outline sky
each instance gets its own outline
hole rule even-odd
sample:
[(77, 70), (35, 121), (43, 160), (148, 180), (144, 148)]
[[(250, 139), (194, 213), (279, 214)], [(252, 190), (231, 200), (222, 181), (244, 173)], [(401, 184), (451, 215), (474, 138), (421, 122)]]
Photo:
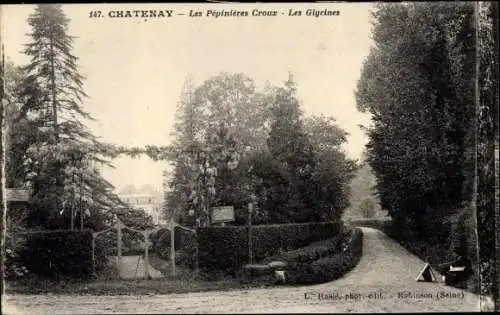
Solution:
[[(77, 56), (80, 73), (86, 77), (84, 88), (89, 97), (82, 106), (98, 121), (87, 123), (91, 130), (104, 141), (126, 146), (166, 145), (170, 143), (175, 111), (186, 76), (191, 77), (197, 85), (221, 72), (236, 73), (242, 72), (254, 80), (258, 87), (268, 81), (272, 84), (281, 85), (292, 71), (297, 84), (298, 94), (305, 115), (322, 114), (335, 118), (339, 126), (349, 133), (348, 142), (344, 147), (349, 157), (358, 159), (367, 139), (358, 124), (369, 124), (369, 115), (357, 112), (354, 94), (363, 63), (372, 44), (370, 36), (370, 3), (208, 4), (129, 4), (65, 4), (62, 9), (70, 20), (68, 34), (75, 36), (73, 53)], [(103, 175), (119, 190), (130, 184), (140, 187), (146, 183), (160, 190), (162, 183), (162, 172), (169, 165), (165, 162), (154, 162), (147, 157), (135, 158), (122, 157), (113, 160), (114, 169), (103, 169)], [(21, 52), (23, 45), (31, 40), (27, 35), (31, 30), (26, 20), (35, 8), (30, 5), (4, 5), (1, 18), (5, 55), (17, 65), (27, 64), (28, 60)], [(112, 18), (108, 13), (121, 10), (173, 10), (172, 18)], [(249, 17), (214, 17), (205, 15), (210, 10), (248, 10)], [(315, 17), (306, 15), (307, 9), (340, 11), (340, 15)], [(278, 12), (278, 16), (251, 16), (254, 9)], [(301, 16), (287, 16), (290, 9), (303, 12)], [(190, 10), (203, 12), (201, 17), (189, 17)], [(101, 18), (90, 17), (90, 11), (101, 11)]]

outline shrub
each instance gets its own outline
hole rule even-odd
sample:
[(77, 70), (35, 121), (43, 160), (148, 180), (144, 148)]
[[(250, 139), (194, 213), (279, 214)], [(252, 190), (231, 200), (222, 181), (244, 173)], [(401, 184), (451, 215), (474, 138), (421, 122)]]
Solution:
[(4, 258), (4, 277), (7, 279), (11, 279), (23, 277), (29, 273), (28, 269), (26, 267), (20, 259), (19, 255), (20, 249), (19, 247), (11, 245), (10, 236), (6, 235), (5, 251)]
[[(30, 272), (39, 275), (51, 278), (55, 278), (61, 276), (68, 276), (80, 278), (91, 276), (93, 273), (92, 248), (92, 231), (88, 230), (79, 231), (57, 230), (49, 231), (29, 232), (22, 235), (25, 239), (25, 246), (19, 254), (19, 258)], [(96, 266), (98, 267), (103, 265), (104, 256), (99, 246), (96, 250)]]
[(21, 233), (26, 231), (25, 222), (27, 218), (27, 213), (24, 211), (18, 211), (13, 214), (9, 213), (6, 217), (6, 221), (5, 242), (3, 248), (4, 252), (3, 259), (3, 276), (7, 279), (20, 278), (28, 274), (28, 271), (26, 267), (20, 259), (19, 254), (25, 247), (26, 239), (20, 234), (16, 236), (16, 233)]
[(263, 265), (273, 261), (283, 261), (289, 263), (309, 263), (321, 258), (334, 254), (339, 248), (343, 239), (349, 231), (347, 229), (343, 229), (341, 233), (331, 238), (324, 240), (314, 242), (305, 247), (300, 248), (280, 254), (267, 257), (262, 260)]
[[(199, 261), (200, 269), (210, 272), (217, 270), (221, 270), (227, 273), (235, 275), (242, 265), (248, 262), (248, 227), (211, 227), (198, 229), (199, 257)], [(252, 233), (253, 257), (256, 262), (268, 256), (274, 255), (283, 251), (287, 251), (299, 248), (307, 245), (313, 242), (325, 239), (337, 235), (340, 231), (342, 226), (342, 222), (326, 222), (322, 223), (287, 224), (255, 226), (252, 227)]]
[(247, 233), (247, 229), (240, 227), (220, 227), (215, 228), (207, 228), (199, 229), (198, 235), (199, 251), (199, 268), (207, 273), (212, 273), (215, 271), (221, 271), (229, 273), (234, 273), (244, 262), (248, 261)]
[(287, 276), (287, 284), (299, 284), (304, 285), (313, 284), (317, 284), (335, 280), (341, 277), (357, 265), (362, 255), (362, 241), (363, 235), (361, 229), (355, 228), (349, 233), (343, 234), (344, 238), (342, 242), (342, 246), (332, 255), (326, 256), (312, 262), (291, 264)]
[(151, 241), (153, 245), (153, 246), (152, 250), (161, 258), (165, 260), (169, 260), (170, 258), (170, 250), (171, 244), (170, 231), (167, 229), (160, 229), (151, 235)]

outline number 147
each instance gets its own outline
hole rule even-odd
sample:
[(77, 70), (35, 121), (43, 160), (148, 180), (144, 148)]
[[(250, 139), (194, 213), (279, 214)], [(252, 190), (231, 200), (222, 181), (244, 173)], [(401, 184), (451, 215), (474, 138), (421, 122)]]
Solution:
[(102, 12), (100, 11), (90, 11), (89, 16), (91, 18), (97, 18), (102, 16)]

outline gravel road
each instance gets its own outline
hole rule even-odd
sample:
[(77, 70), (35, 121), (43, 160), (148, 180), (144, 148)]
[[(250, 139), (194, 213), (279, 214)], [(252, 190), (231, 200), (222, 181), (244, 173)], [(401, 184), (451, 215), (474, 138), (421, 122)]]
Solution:
[(479, 311), (479, 296), (437, 283), (416, 282), (415, 278), (425, 263), (408, 252), (398, 244), (379, 231), (371, 228), (362, 228), (364, 234), (363, 255), (358, 265), (349, 273), (339, 280), (319, 285), (299, 287), (283, 287), (268, 289), (241, 290), (221, 292), (217, 291), (181, 294), (126, 296), (14, 295), (4, 296), (3, 314), (82, 314), (125, 313), (283, 313), (287, 312), (302, 313), (389, 312), (418, 312)]

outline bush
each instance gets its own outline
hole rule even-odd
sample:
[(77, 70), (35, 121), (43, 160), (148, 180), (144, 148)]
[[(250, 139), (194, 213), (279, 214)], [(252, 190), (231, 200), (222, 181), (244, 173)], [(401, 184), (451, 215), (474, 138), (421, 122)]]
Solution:
[(339, 248), (343, 239), (344, 239), (349, 232), (348, 230), (344, 228), (341, 233), (332, 238), (315, 242), (312, 243), (305, 247), (303, 247), (277, 255), (270, 256), (263, 259), (262, 261), (263, 265), (273, 261), (283, 261), (289, 263), (310, 263), (321, 258), (334, 254)]
[(20, 209), (13, 208), (17, 211), (6, 216), (5, 242), (3, 248), (4, 252), (3, 259), (3, 276), (8, 279), (20, 278), (27, 275), (28, 271), (26, 267), (20, 259), (20, 252), (26, 247), (26, 241), (22, 234), (15, 235), (18, 233), (26, 232), (25, 222), (27, 218), (27, 214), (26, 211), (19, 211)]
[(22, 249), (21, 241), (12, 241), (12, 238), (8, 235), (6, 235), (5, 251), (4, 258), (4, 277), (7, 279), (21, 278), (29, 273), (28, 269), (26, 267), (20, 259), (20, 254), (19, 254)]
[[(288, 251), (305, 246), (313, 242), (333, 237), (341, 232), (342, 222), (325, 222), (321, 223), (287, 224), (275, 225), (252, 226), (252, 231), (253, 259), (257, 261), (284, 251)], [(235, 275), (242, 265), (248, 262), (248, 227), (210, 227), (210, 228), (198, 228), (199, 256), (199, 265), (202, 270), (208, 272), (212, 272), (216, 270), (221, 270), (229, 274)]]
[(345, 238), (343, 239), (341, 247), (332, 255), (326, 256), (311, 262), (303, 263), (297, 263), (291, 264), (287, 276), (287, 284), (299, 284), (304, 285), (313, 284), (317, 284), (335, 280), (341, 277), (354, 268), (360, 260), (362, 253), (362, 247), (363, 233), (359, 228), (355, 228), (349, 233), (343, 234)]
[(161, 229), (151, 234), (150, 238), (153, 246), (152, 251), (157, 254), (161, 259), (168, 260), (170, 259), (170, 250), (171, 244), (170, 231), (167, 229)]
[[(53, 231), (42, 231), (25, 233), (21, 236), (25, 238), (25, 247), (19, 252), (19, 259), (23, 264), (31, 273), (42, 276), (52, 278), (56, 278), (60, 276), (68, 276), (78, 278), (84, 278), (93, 275), (92, 246), (92, 230), (75, 231), (59, 230)], [(96, 267), (103, 266), (105, 257), (102, 254), (101, 248), (96, 248)]]

